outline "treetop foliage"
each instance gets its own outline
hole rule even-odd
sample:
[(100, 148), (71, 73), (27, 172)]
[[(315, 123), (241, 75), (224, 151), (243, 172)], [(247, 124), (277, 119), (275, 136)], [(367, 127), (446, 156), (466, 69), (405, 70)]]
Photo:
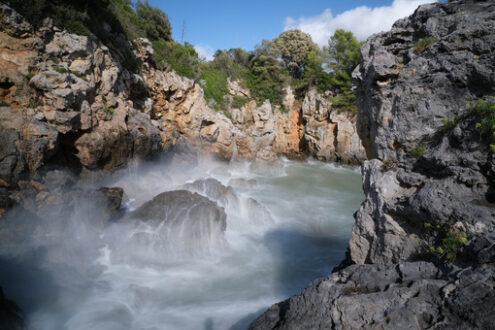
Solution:
[(172, 41), (171, 30), (171, 26), (167, 14), (162, 11), (158, 8), (151, 6), (147, 1), (143, 2), (144, 1), (139, 0), (136, 5), (136, 13), (140, 24), (146, 35), (146, 37), (152, 41), (156, 41), (162, 39), (166, 41)]
[(301, 31), (302, 30), (293, 29), (295, 30), (288, 30), (283, 32), (273, 40), (271, 46), (276, 54), (280, 56), (285, 64), (286, 68), (294, 78), (298, 78), (302, 76), (308, 55), (312, 51), (317, 50), (317, 45), (312, 40), (310, 35)]
[(324, 48), (328, 56), (328, 65), (335, 71), (345, 71), (350, 76), (355, 67), (359, 64), (361, 56), (360, 53), (360, 48), (363, 43), (360, 43), (356, 38), (351, 31), (346, 31), (342, 29), (337, 29), (333, 36), (329, 37), (328, 46)]

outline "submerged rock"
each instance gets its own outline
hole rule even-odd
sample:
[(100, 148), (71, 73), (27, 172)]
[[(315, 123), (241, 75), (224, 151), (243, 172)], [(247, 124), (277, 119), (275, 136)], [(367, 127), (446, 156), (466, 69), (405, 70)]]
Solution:
[(234, 215), (241, 214), (246, 215), (246, 217), (251, 223), (264, 224), (273, 222), (273, 218), (267, 208), (254, 199), (237, 194), (233, 188), (229, 186), (225, 186), (217, 180), (212, 178), (205, 179), (199, 179), (192, 183), (185, 185), (185, 188), (203, 195), (217, 202), (230, 214)]
[(131, 238), (139, 246), (156, 251), (161, 250), (179, 255), (184, 254), (190, 254), (194, 255), (222, 249), (226, 243), (224, 236), (226, 228), (226, 214), (224, 209), (208, 198), (186, 190), (177, 190), (161, 193), (129, 214), (123, 219), (123, 223), (133, 223), (137, 225), (136, 229)]
[(222, 206), (228, 208), (237, 208), (239, 204), (239, 199), (237, 195), (234, 191), (230, 186), (225, 186), (217, 180), (212, 178), (205, 179), (201, 179), (197, 180), (192, 183), (185, 185), (185, 188), (199, 193), (209, 198), (218, 202)]
[(152, 221), (160, 221), (171, 222), (176, 220), (180, 221), (181, 215), (188, 215), (190, 221), (200, 222), (209, 220), (211, 215), (212, 220), (220, 224), (220, 228), (223, 232), (226, 228), (226, 216), (224, 210), (216, 205), (216, 203), (203, 196), (196, 193), (192, 193), (186, 190), (177, 190), (162, 193), (154, 197), (152, 200), (145, 203), (129, 215), (129, 218), (132, 218), (147, 222)]

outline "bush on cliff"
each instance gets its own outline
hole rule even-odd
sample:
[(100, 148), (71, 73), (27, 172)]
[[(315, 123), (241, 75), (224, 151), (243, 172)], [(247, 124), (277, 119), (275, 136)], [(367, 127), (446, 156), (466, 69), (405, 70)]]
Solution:
[(419, 54), (426, 50), (427, 47), (436, 42), (436, 39), (432, 37), (425, 37), (427, 38), (422, 38), (417, 41), (414, 46), (414, 52), (417, 54)]
[(249, 64), (249, 74), (247, 78), (247, 85), (258, 104), (262, 103), (268, 99), (273, 104), (281, 104), (285, 93), (284, 89), (288, 81), (288, 74), (280, 62), (274, 57), (262, 54), (260, 54), (252, 57), (252, 58)]
[(219, 70), (205, 65), (201, 70), (201, 78), (200, 83), (203, 88), (204, 92), (205, 99), (207, 100), (208, 104), (218, 110), (225, 108), (224, 101), (225, 103), (224, 96), (228, 93), (227, 84), (227, 75)]
[(490, 98), (485, 100), (477, 100), (476, 102), (472, 103), (468, 114), (476, 116), (481, 120), (476, 125), (476, 129), (481, 133), (479, 134), (488, 141), (491, 151), (495, 153), (495, 101), (494, 96)]
[(161, 39), (152, 42), (154, 50), (153, 59), (158, 69), (163, 70), (167, 70), (172, 69), (184, 76), (194, 79), (198, 77), (200, 64), (199, 56), (192, 45), (186, 42), (183, 45), (174, 41), (167, 41), (163, 39)]

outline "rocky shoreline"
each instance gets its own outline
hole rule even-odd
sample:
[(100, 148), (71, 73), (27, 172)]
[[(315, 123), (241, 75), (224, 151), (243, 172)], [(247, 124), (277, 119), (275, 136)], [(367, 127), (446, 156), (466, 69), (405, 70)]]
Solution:
[[(48, 17), (40, 28), (35, 29), (20, 15), (5, 4), (0, 4), (0, 63), (4, 69), (0, 74), (0, 139), (5, 147), (0, 152), (0, 185), (2, 200), (0, 208), (5, 209), (15, 198), (13, 191), (23, 190), (18, 183), (22, 181), (30, 182), (45, 167), (71, 168), (78, 173), (102, 168), (110, 170), (123, 166), (132, 158), (148, 159), (173, 149), (181, 139), (200, 152), (210, 153), (221, 159), (258, 159), (273, 161), (282, 156), (298, 159), (308, 157), (351, 164), (360, 164), (366, 156), (357, 136), (355, 115), (338, 112), (323, 96), (311, 90), (305, 97), (303, 102), (295, 100), (289, 88), (284, 104), (286, 112), (267, 101), (260, 105), (251, 100), (239, 108), (228, 107), (223, 114), (209, 107), (203, 96), (204, 92), (199, 82), (181, 76), (172, 71), (165, 72), (155, 69), (152, 60), (153, 48), (147, 39), (136, 39), (133, 46), (122, 34), (111, 34), (112, 43), (108, 47), (94, 35), (82, 36), (69, 33), (57, 28)], [(249, 91), (235, 82), (229, 82), (229, 97), (249, 96)], [(137, 73), (126, 68), (126, 57), (133, 53), (140, 67)]]
[[(362, 63), (354, 72), (354, 85), (358, 100), (358, 129), (369, 159), (363, 166), (363, 186), (366, 199), (357, 213), (346, 260), (327, 278), (317, 280), (301, 293), (271, 307), (251, 325), (250, 329), (351, 329), (370, 328), (393, 329), (489, 329), (493, 327), (495, 308), (495, 201), (492, 194), (495, 184), (495, 158), (485, 138), (476, 129), (484, 119), (471, 110), (474, 103), (487, 104), (495, 92), (495, 6), (492, 2), (466, 0), (420, 6), (411, 17), (396, 21), (391, 31), (371, 36), (362, 48)], [(426, 47), (418, 47), (423, 40), (430, 42)]]
[[(495, 156), (476, 125), (484, 120), (472, 109), (474, 102), (490, 102), (489, 97), (495, 95), (495, 5), (489, 1), (460, 0), (421, 6), (412, 16), (398, 21), (390, 31), (372, 36), (362, 48), (362, 63), (354, 72), (353, 82), (358, 101), (359, 114), (340, 113), (321, 95), (311, 89), (302, 100), (296, 100), (289, 88), (284, 104), (285, 111), (267, 101), (260, 105), (251, 101), (238, 108), (229, 107), (225, 113), (215, 112), (205, 101), (200, 83), (171, 72), (156, 71), (151, 62), (152, 46), (146, 39), (137, 39), (135, 50), (124, 37), (115, 35), (113, 47), (108, 47), (95, 37), (70, 34), (55, 27), (48, 18), (38, 31), (8, 6), (0, 4), (0, 63), (5, 69), (0, 74), (0, 207), (2, 213), (17, 204), (16, 212), (64, 213), (75, 200), (89, 193), (80, 184), (79, 176), (92, 176), (97, 169), (113, 170), (123, 166), (132, 158), (149, 159), (174, 149), (185, 166), (199, 152), (211, 153), (221, 159), (257, 159), (273, 161), (282, 155), (292, 158), (313, 157), (322, 160), (356, 164), (363, 162), (363, 187), (366, 197), (357, 214), (346, 258), (328, 278), (316, 280), (300, 294), (274, 305), (251, 324), (250, 329), (405, 328), (491, 328), (495, 310)], [(102, 227), (118, 214), (123, 194), (122, 189), (103, 187), (88, 194), (102, 207), (93, 220)], [(0, 291), (1, 325), (22, 328), (22, 316), (13, 303), (5, 299)], [(130, 72), (125, 66), (125, 53), (133, 52), (139, 61), (140, 73)], [(249, 91), (229, 80), (229, 97), (249, 96)], [(186, 199), (209, 205), (208, 199), (195, 194), (182, 192)], [(205, 189), (200, 181), (193, 186), (198, 190)], [(218, 223), (218, 233), (225, 229), (223, 223)], [(216, 187), (227, 195), (227, 187)], [(211, 205), (212, 212), (224, 212)]]
[[(104, 228), (113, 220), (122, 216), (123, 189), (116, 187), (87, 188), (85, 180), (98, 180), (102, 170), (112, 173), (126, 166), (133, 159), (150, 160), (166, 156), (169, 162), (179, 162), (185, 166), (195, 165), (199, 154), (230, 160), (255, 159), (272, 162), (282, 156), (298, 159), (310, 158), (359, 165), (366, 156), (357, 134), (355, 113), (338, 112), (324, 96), (311, 89), (302, 100), (297, 101), (289, 87), (283, 106), (272, 106), (268, 100), (258, 105), (254, 99), (235, 109), (232, 102), (235, 97), (250, 98), (249, 91), (236, 81), (228, 81), (230, 104), (222, 114), (207, 105), (200, 82), (180, 76), (173, 71), (165, 72), (156, 69), (152, 59), (153, 47), (147, 39), (136, 39), (132, 45), (123, 34), (107, 31), (112, 41), (104, 43), (92, 34), (85, 36), (68, 33), (54, 25), (48, 17), (40, 28), (35, 28), (13, 9), (2, 3), (0, 7), (0, 64), (3, 69), (0, 73), (0, 218), (4, 221), (22, 218), (47, 218), (68, 216), (79, 203), (88, 203), (98, 209), (89, 213), (94, 228)], [(23, 316), (14, 303), (5, 299), (2, 294), (0, 298), (0, 327), (23, 328)], [(128, 55), (133, 55), (140, 68), (137, 72), (128, 68)], [(201, 203), (185, 196), (185, 203)], [(259, 208), (253, 199), (249, 205)], [(256, 216), (265, 216), (262, 209)]]

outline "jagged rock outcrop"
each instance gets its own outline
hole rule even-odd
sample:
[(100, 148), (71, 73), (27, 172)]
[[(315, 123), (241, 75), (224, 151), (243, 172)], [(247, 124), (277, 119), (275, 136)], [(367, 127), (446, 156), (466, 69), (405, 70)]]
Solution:
[(356, 131), (354, 123), (356, 119), (355, 115), (351, 115), (347, 113), (339, 113), (337, 109), (333, 108), (328, 100), (314, 90), (312, 90), (306, 94), (302, 107), (302, 115), (305, 122), (304, 141), (309, 151), (309, 154), (314, 155), (317, 159), (329, 161), (337, 161), (352, 164), (357, 164), (361, 162), (365, 159), (364, 151)]
[[(132, 73), (122, 66), (120, 55), (105, 46), (94, 36), (80, 36), (61, 31), (52, 25), (48, 18), (42, 27), (36, 31), (18, 13), (1, 3), (0, 58), (4, 69), (0, 74), (0, 100), (2, 104), (0, 131), (3, 148), (0, 157), (0, 178), (9, 185), (15, 185), (22, 173), (34, 172), (49, 161), (89, 168), (103, 167), (110, 168), (124, 164), (129, 157), (140, 156), (151, 156), (161, 150), (164, 146), (159, 130), (151, 124), (149, 113), (152, 101), (146, 96), (146, 86), (141, 76)], [(124, 42), (124, 47), (131, 47)]]
[[(365, 164), (364, 177), (367, 200), (358, 212), (350, 247), (350, 257), (355, 262), (398, 262), (422, 253), (429, 242), (425, 239), (424, 222), (446, 229), (458, 227), (473, 237), (480, 235), (486, 236), (495, 231), (495, 200), (492, 196), (495, 185), (494, 157), (485, 140), (476, 130), (476, 122), (482, 120), (473, 115), (466, 115), (470, 106), (467, 102), (495, 94), (495, 64), (493, 52), (495, 48), (495, 4), (481, 1), (457, 1), (444, 4), (423, 5), (410, 18), (398, 21), (390, 32), (373, 37), (362, 47), (363, 61), (355, 75), (359, 108), (358, 127), (369, 157), (379, 159)], [(435, 41), (421, 53), (414, 46), (418, 39), (432, 37)], [(460, 118), (451, 130), (445, 130), (442, 120)], [(397, 162), (397, 171), (387, 171), (387, 164)]]
[[(0, 185), (6, 189), (15, 189), (18, 181), (50, 162), (78, 169), (114, 168), (124, 165), (130, 157), (148, 158), (170, 148), (182, 137), (197, 150), (211, 152), (223, 159), (240, 158), (259, 158), (272, 161), (281, 155), (297, 158), (312, 156), (321, 159), (357, 163), (363, 159), (352, 119), (332, 111), (328, 103), (318, 111), (326, 112), (324, 118), (313, 119), (311, 99), (323, 97), (309, 93), (302, 108), (295, 100), (289, 88), (285, 102), (288, 112), (284, 113), (267, 101), (259, 105), (251, 100), (239, 109), (229, 109), (230, 118), (210, 108), (204, 99), (201, 84), (172, 72), (163, 72), (155, 69), (152, 62), (153, 48), (147, 39), (135, 39), (136, 50), (121, 34), (112, 35), (112, 46), (105, 46), (95, 35), (81, 36), (57, 29), (49, 18), (36, 30), (21, 16), (5, 4), (0, 4), (0, 63), (3, 69), (0, 73), (0, 139), (4, 147), (0, 151)], [(229, 97), (249, 97), (249, 91), (238, 82), (229, 80)], [(139, 74), (129, 68), (128, 57), (133, 51), (140, 69)], [(320, 126), (324, 122), (323, 133)]]
[[(465, 0), (431, 4), (420, 6), (412, 16), (396, 22), (391, 31), (371, 36), (362, 48), (362, 62), (353, 75), (358, 102), (358, 130), (369, 159), (363, 166), (363, 186), (366, 198), (357, 213), (346, 259), (328, 279), (318, 280), (300, 294), (273, 306), (251, 325), (252, 329), (390, 328), (491, 329), (495, 313), (495, 198), (495, 158), (488, 146), (488, 141), (476, 129), (476, 123), (484, 121), (465, 103), (495, 95), (495, 4), (490, 1)], [(418, 41), (430, 43), (420, 48)]]
[[(234, 142), (234, 136), (239, 133), (228, 119), (223, 115), (208, 107), (204, 99), (202, 87), (192, 80), (178, 75), (174, 72), (163, 72), (155, 70), (148, 65), (148, 70), (143, 71), (143, 76), (149, 87), (153, 100), (151, 112), (151, 117), (162, 132), (163, 137), (167, 142), (173, 132), (177, 131), (187, 139), (191, 145), (198, 149), (212, 152), (221, 158), (228, 159), (232, 157)], [(137, 43), (142, 46), (143, 38)], [(146, 63), (147, 58), (141, 58)]]

